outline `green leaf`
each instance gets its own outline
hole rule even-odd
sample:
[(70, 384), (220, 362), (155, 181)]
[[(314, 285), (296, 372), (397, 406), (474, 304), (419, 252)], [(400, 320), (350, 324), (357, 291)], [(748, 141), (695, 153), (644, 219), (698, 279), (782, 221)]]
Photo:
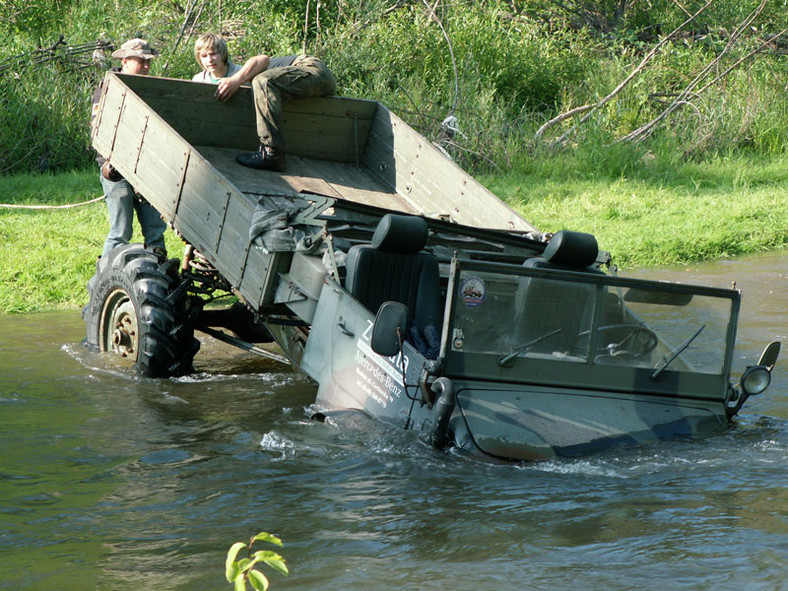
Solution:
[(267, 591), (269, 584), (268, 579), (260, 571), (254, 570), (249, 571), (249, 580), (253, 588), (257, 591)]
[(234, 583), (234, 587), (235, 591), (246, 591), (245, 577), (242, 574), (235, 579)]
[(228, 583), (232, 583), (241, 572), (238, 568), (238, 565), (232, 562), (226, 566), (224, 570), (224, 576), (227, 580)]
[(261, 532), (252, 538), (252, 542), (258, 541), (262, 541), (277, 545), (281, 547), (283, 544), (281, 540), (277, 537), (273, 535), (266, 532)]
[(236, 563), (232, 563), (226, 567), (226, 571), (225, 575), (228, 582), (233, 582), (239, 576), (243, 574), (238, 568)]
[(266, 561), (270, 559), (282, 559), (281, 555), (273, 551), (267, 551), (261, 550), (256, 552), (250, 557), (258, 561)]
[(276, 570), (285, 575), (290, 574), (285, 563), (285, 559), (277, 553), (270, 551), (258, 551), (253, 554), (252, 558), (257, 562), (264, 562)]
[(226, 577), (229, 583), (236, 579), (233, 573), (237, 572), (236, 568), (234, 563), (238, 553), (241, 549), (246, 547), (246, 544), (239, 542), (235, 542), (228, 551), (225, 564), (226, 570)]
[(264, 562), (277, 571), (286, 576), (290, 573), (287, 567), (284, 559), (278, 558), (280, 559), (273, 559), (265, 560)]

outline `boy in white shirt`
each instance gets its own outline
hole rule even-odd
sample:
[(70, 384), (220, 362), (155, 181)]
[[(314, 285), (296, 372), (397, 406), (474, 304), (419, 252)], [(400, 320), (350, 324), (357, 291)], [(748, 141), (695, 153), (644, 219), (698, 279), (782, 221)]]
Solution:
[(240, 85), (251, 81), (254, 94), (258, 136), (260, 137), (260, 147), (256, 152), (238, 154), (236, 158), (239, 163), (252, 168), (282, 172), (286, 169), (283, 138), (281, 132), (282, 100), (320, 96), (336, 93), (336, 84), (332, 73), (322, 61), (312, 56), (296, 55), (272, 58), (264, 54), (252, 57), (240, 66), (230, 61), (225, 40), (220, 35), (206, 34), (198, 38), (195, 44), (195, 57), (203, 70), (192, 80), (218, 84), (215, 96), (218, 100), (227, 100), (236, 93)]

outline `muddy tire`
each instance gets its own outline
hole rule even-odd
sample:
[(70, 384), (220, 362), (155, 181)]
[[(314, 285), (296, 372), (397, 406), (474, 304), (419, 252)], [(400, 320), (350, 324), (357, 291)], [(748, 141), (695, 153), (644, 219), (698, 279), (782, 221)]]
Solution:
[(183, 375), (192, 372), (192, 360), (200, 347), (189, 318), (189, 297), (178, 275), (178, 261), (174, 259), (164, 260), (137, 243), (118, 247), (97, 262), (95, 275), (88, 282), (89, 303), (83, 309), (83, 318), (86, 324), (86, 345), (94, 350), (116, 354), (133, 366), (142, 375), (149, 377), (165, 377)]

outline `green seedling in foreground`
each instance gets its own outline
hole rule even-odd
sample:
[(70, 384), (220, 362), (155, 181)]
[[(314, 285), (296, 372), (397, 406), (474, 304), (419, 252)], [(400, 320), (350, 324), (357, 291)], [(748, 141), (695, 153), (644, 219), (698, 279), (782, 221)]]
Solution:
[[(261, 541), (282, 547), (283, 545), (280, 539), (266, 532), (261, 532), (251, 538), (248, 544), (241, 542), (234, 543), (227, 552), (226, 565), (226, 578), (228, 582), (233, 583), (236, 591), (245, 591), (247, 580), (255, 591), (266, 591), (269, 586), (268, 578), (259, 570), (254, 567), (261, 563), (266, 564), (273, 569), (287, 576), (289, 572), (284, 559), (280, 554), (269, 550), (259, 550), (252, 553), (252, 548), (255, 542)], [(238, 553), (246, 547), (246, 557), (237, 560)]]

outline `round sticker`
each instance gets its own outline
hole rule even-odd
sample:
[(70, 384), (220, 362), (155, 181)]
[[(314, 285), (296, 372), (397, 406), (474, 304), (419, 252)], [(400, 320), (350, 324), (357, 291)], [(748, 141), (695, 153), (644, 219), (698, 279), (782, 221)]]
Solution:
[(460, 288), (461, 296), (467, 308), (468, 307), (475, 307), (479, 306), (483, 303), (486, 296), (486, 287), (484, 281), (479, 277), (467, 277), (462, 282)]

